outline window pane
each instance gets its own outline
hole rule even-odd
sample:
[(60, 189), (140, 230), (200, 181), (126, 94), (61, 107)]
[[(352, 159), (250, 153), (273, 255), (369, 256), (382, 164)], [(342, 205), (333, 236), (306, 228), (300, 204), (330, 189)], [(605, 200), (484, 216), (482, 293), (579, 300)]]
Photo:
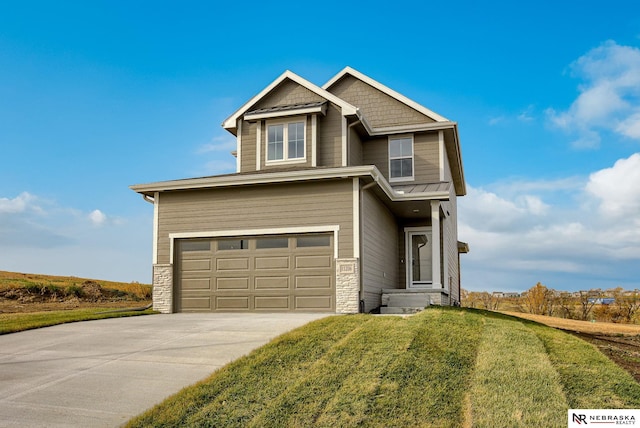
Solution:
[(195, 241), (189, 240), (187, 241), (180, 241), (180, 250), (184, 252), (191, 251), (210, 251), (210, 241)]
[(410, 157), (413, 155), (412, 150), (412, 138), (399, 138), (390, 140), (389, 145), (389, 152), (390, 158), (405, 157)]
[(248, 249), (248, 240), (242, 239), (228, 239), (224, 240), (218, 240), (218, 250), (233, 250)]
[(390, 163), (390, 178), (401, 177), (401, 172), (402, 160), (391, 160)]
[(330, 235), (317, 235), (315, 236), (302, 236), (297, 238), (297, 247), (326, 247), (330, 246)]
[(412, 166), (412, 159), (411, 158), (407, 159), (396, 159), (390, 161), (390, 178), (406, 177), (410, 177), (413, 175)]
[(302, 122), (288, 124), (288, 158), (300, 158), (304, 157), (304, 123)]
[(267, 160), (283, 160), (283, 134), (284, 130), (283, 125), (272, 125), (268, 127), (268, 149)]
[(256, 240), (256, 248), (259, 249), (286, 248), (288, 248), (289, 242), (288, 238), (284, 237), (280, 237), (276, 238), (260, 238)]
[(401, 147), (400, 140), (391, 140), (390, 142), (389, 153), (391, 158), (400, 157), (401, 155)]
[(410, 177), (413, 175), (412, 166), (412, 159), (410, 158), (408, 159), (402, 159), (401, 162), (401, 176), (404, 177)]

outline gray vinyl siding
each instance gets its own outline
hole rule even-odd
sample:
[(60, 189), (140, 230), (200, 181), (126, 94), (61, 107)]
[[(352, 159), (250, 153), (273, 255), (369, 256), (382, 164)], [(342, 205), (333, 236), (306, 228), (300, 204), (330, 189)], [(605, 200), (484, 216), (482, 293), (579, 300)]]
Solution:
[(328, 90), (342, 99), (353, 105), (358, 107), (371, 126), (378, 127), (396, 126), (435, 122), (434, 120), (401, 102), (352, 76), (347, 75), (331, 86)]
[(338, 167), (342, 166), (342, 115), (339, 109), (331, 103), (327, 109), (326, 116), (318, 115), (318, 132), (317, 149), (318, 153), (317, 166)]
[(375, 165), (384, 177), (388, 179), (389, 174), (388, 171), (389, 164), (388, 155), (388, 137), (380, 137), (373, 139), (367, 140), (363, 142), (363, 161), (364, 165)]
[(349, 156), (348, 165), (353, 166), (363, 165), (363, 151), (362, 142), (359, 136), (355, 130), (353, 128), (349, 129), (348, 145), (348, 158)]
[(361, 266), (362, 270), (362, 280), (365, 305), (365, 312), (381, 306), (381, 289), (386, 288), (402, 288), (398, 275), (398, 248), (399, 244), (398, 233), (398, 226), (393, 215), (380, 200), (369, 191), (364, 191), (362, 197), (362, 228), (363, 242)]
[(415, 183), (431, 183), (440, 181), (439, 150), (439, 141), (437, 132), (432, 132), (428, 133), (419, 133), (414, 135), (414, 163), (415, 171), (414, 173)]
[(301, 104), (322, 101), (325, 99), (308, 89), (288, 79), (286, 79), (259, 101), (249, 109), (252, 110), (270, 107)]
[(460, 287), (459, 257), (457, 244), (458, 240), (458, 233), (457, 226), (458, 222), (457, 215), (457, 202), (454, 190), (451, 190), (450, 202), (447, 203), (450, 214), (449, 218), (447, 220), (447, 228), (445, 238), (449, 247), (446, 256), (448, 259), (448, 274), (451, 279), (450, 284), (450, 293), (452, 301), (460, 301), (459, 289)]
[(241, 166), (240, 172), (256, 171), (256, 132), (257, 126), (255, 122), (253, 123), (242, 121), (241, 144), (241, 149), (238, 154), (241, 158), (240, 168)]
[(252, 229), (296, 227), (327, 225), (339, 225), (340, 229), (338, 239), (339, 257), (353, 257), (353, 203), (352, 180), (330, 180), (332, 181), (226, 188), (205, 190), (165, 192), (161, 195), (158, 210), (159, 222), (158, 245), (158, 263), (170, 263), (170, 247), (169, 234), (184, 232), (205, 232)]

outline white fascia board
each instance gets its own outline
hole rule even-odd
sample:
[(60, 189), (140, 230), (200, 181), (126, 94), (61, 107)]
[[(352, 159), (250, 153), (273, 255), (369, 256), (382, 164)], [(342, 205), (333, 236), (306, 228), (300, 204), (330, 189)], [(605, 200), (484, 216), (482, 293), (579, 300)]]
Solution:
[(358, 79), (383, 92), (392, 97), (438, 122), (448, 122), (449, 120), (401, 94), (352, 68), (347, 66), (335, 76), (321, 87), (326, 90), (343, 77), (344, 75), (349, 74)]
[(457, 124), (456, 122), (446, 121), (448, 122), (439, 122), (423, 124), (417, 124), (397, 126), (387, 127), (372, 128), (370, 135), (374, 136), (405, 133), (409, 133), (425, 131), (432, 131), (456, 128)]
[(284, 80), (289, 79), (297, 83), (340, 107), (343, 115), (357, 115), (357, 108), (336, 96), (290, 71), (286, 71), (254, 97), (252, 98), (225, 120), (222, 124), (223, 128), (230, 130), (236, 128), (236, 120), (240, 117), (253, 105), (270, 92)]
[(456, 158), (455, 160), (457, 168), (459, 171), (460, 179), (462, 183), (462, 189), (460, 196), (463, 196), (467, 194), (466, 185), (462, 160), (461, 148), (458, 131), (457, 124), (455, 124), (453, 129), (454, 133), (454, 147), (456, 154)]
[(168, 181), (144, 184), (130, 186), (131, 189), (139, 193), (148, 194), (155, 192), (182, 190), (193, 190), (197, 189), (225, 187), (244, 185), (267, 184), (281, 182), (289, 182), (319, 179), (346, 178), (357, 176), (371, 176), (380, 174), (375, 166), (361, 166), (333, 168), (321, 169), (322, 170), (311, 169), (296, 171), (275, 172), (271, 173), (265, 172), (254, 174), (240, 175), (236, 174), (223, 176), (216, 176)]

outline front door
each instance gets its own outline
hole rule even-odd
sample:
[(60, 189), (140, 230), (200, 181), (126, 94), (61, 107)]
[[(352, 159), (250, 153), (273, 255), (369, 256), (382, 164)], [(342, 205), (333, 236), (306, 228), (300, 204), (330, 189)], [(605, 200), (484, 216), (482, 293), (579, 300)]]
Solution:
[(433, 282), (432, 273), (432, 237), (430, 229), (419, 229), (417, 230), (409, 230), (406, 234), (406, 260), (408, 261), (407, 272), (407, 288), (430, 288)]

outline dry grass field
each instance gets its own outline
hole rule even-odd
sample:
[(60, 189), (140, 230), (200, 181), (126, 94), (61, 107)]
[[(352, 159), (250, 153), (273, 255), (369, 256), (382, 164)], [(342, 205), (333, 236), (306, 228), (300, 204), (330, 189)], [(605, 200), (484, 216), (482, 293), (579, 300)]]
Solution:
[(17, 313), (99, 308), (127, 308), (144, 306), (151, 302), (151, 286), (134, 282), (127, 283), (81, 278), (0, 271), (0, 313)]
[(498, 311), (505, 314), (534, 321), (556, 328), (564, 330), (582, 333), (593, 334), (620, 335), (640, 335), (640, 325), (625, 324), (598, 322), (581, 321), (554, 317), (509, 311)]

